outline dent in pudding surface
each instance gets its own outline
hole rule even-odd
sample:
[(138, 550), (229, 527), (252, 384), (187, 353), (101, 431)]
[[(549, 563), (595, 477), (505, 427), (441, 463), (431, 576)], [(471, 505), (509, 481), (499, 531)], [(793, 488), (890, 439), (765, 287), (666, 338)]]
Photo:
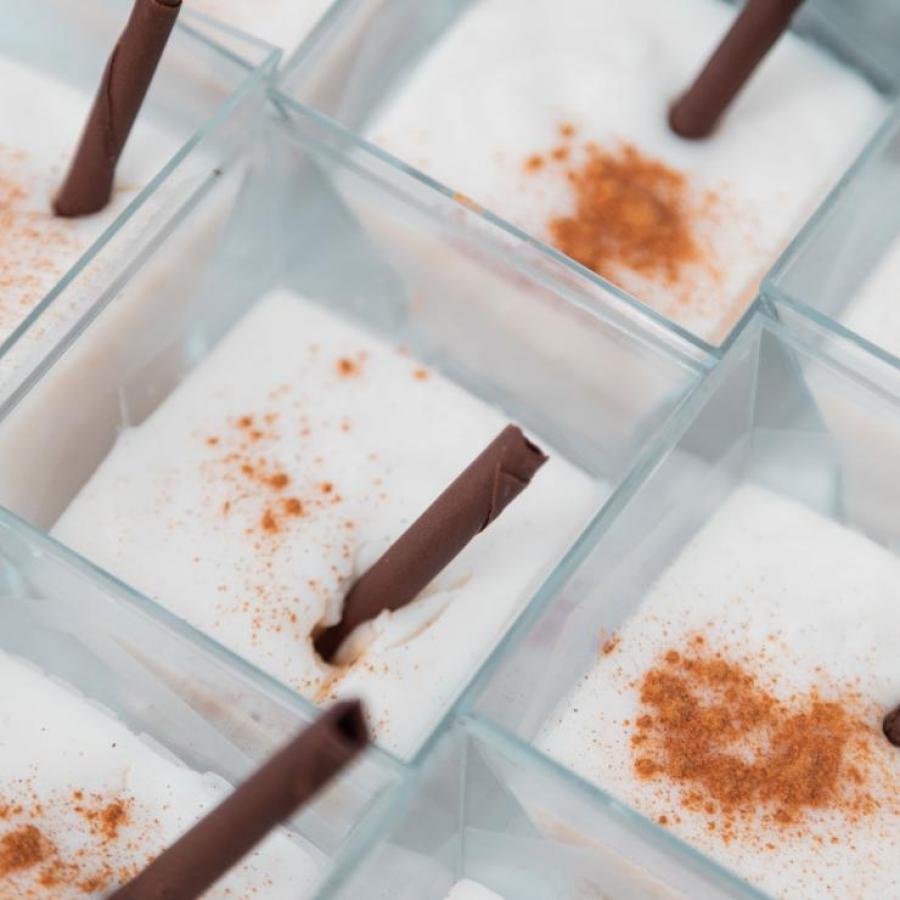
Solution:
[[(23, 898), (102, 898), (124, 883), (227, 794), (228, 785), (213, 776), (195, 772), (163, 756), (108, 715), (23, 662), (0, 654), (0, 869), (0, 896)], [(275, 834), (244, 860), (209, 895), (245, 899), (257, 897), (296, 897), (316, 878), (317, 864), (284, 834)]]
[(393, 614), (384, 614), (356, 634), (364, 652), (349, 666), (325, 665), (311, 647), (315, 628), (338, 621), (343, 596), (350, 585), (507, 424), (505, 417), (404, 353), (370, 337), (296, 296), (282, 292), (263, 299), (144, 424), (123, 432), (113, 450), (55, 526), (54, 535), (317, 703), (354, 695), (364, 698), (378, 741), (399, 753), (411, 753), (597, 506), (603, 488), (547, 449), (552, 458), (511, 509), (464, 550), (415, 602)]
[(759, 488), (739, 487), (685, 549), (617, 635), (600, 645), (597, 660), (547, 723), (537, 741), (541, 748), (770, 893), (793, 897), (857, 897), (890, 894), (900, 842), (900, 807), (896, 795), (900, 755), (881, 735), (881, 718), (900, 694), (900, 674), (886, 635), (900, 631), (896, 586), (900, 581), (900, 562), (886, 550), (795, 503)]
[[(705, 248), (703, 264), (686, 267), (677, 281), (620, 266), (599, 271), (706, 340), (721, 341), (755, 295), (759, 279), (873, 131), (886, 108), (882, 100), (857, 74), (793, 35), (786, 35), (765, 61), (710, 140), (682, 141), (668, 130), (667, 109), (678, 90), (685, 89), (733, 20), (734, 7), (719, 0), (694, 0), (676, 4), (661, 0), (566, 0), (564, 6), (551, 0), (482, 0), (471, 7), (431, 51), (368, 130), (371, 137), (392, 152), (527, 231), (566, 250), (551, 223), (576, 211), (579, 196), (568, 174), (583, 175), (594, 145), (598, 154), (616, 159), (625, 146), (684, 180), (697, 239)], [(571, 159), (556, 159), (539, 171), (529, 170), (528, 160), (558, 151), (560, 125), (575, 129), (567, 150)], [(704, 210), (704, 199), (712, 195), (717, 202)]]

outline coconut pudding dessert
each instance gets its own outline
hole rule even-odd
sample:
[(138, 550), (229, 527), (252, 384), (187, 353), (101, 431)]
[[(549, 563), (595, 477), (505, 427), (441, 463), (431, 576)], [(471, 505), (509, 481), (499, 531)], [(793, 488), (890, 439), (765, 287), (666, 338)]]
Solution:
[(383, 746), (403, 756), (413, 753), (597, 508), (607, 488), (548, 449), (550, 460), (496, 410), (399, 349), (358, 329), (305, 298), (280, 290), (261, 299), (144, 422), (127, 429), (52, 528), (54, 536), (316, 703), (352, 695), (364, 698), (373, 732)]
[(888, 635), (900, 633), (900, 609), (896, 601), (900, 561), (885, 548), (796, 502), (754, 485), (740, 485), (684, 548), (617, 633), (599, 636), (597, 659), (544, 724), (536, 740), (540, 748), (765, 891), (780, 897), (872, 897), (891, 892), (900, 844), (900, 803), (896, 790), (900, 773), (900, 672)]
[[(253, 777), (235, 792), (221, 777), (193, 770), (161, 750), (66, 685), (16, 657), (0, 654), (0, 841), (0, 894), (5, 897), (40, 898), (136, 898), (154, 896), (199, 896), (194, 893), (143, 893), (130, 882), (160, 868), (166, 869), (162, 880), (154, 874), (156, 884), (178, 885), (173, 860), (189, 845), (191, 878), (206, 878), (207, 898), (304, 897), (319, 876), (320, 862), (288, 832), (272, 830), (316, 790), (355, 754), (360, 738), (354, 738), (352, 753), (330, 734), (354, 711), (346, 706), (330, 712), (304, 733), (287, 750), (291, 767), (302, 767), (310, 787), (283, 801), (277, 813), (264, 812)], [(241, 840), (228, 841), (229, 811), (241, 804)], [(209, 837), (214, 826), (220, 840), (200, 850), (191, 829)]]
[[(518, 3), (513, 0), (481, 0), (470, 5), (383, 106), (367, 128), (367, 136), (397, 156), (608, 279), (706, 341), (721, 343), (755, 296), (761, 278), (877, 126), (887, 104), (862, 77), (819, 48), (785, 31), (798, 1), (776, 4), (753, 0), (736, 19), (735, 5), (715, 0), (696, 0), (675, 4), (660, 0), (573, 0)], [(723, 110), (776, 39), (777, 43), (723, 117)], [(728, 35), (690, 91), (673, 105), (723, 37)]]

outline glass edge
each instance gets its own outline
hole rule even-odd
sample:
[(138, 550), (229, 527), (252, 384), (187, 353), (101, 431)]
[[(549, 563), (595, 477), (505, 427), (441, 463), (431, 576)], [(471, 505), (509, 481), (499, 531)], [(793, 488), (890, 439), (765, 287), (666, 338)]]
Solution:
[[(479, 218), (496, 230), (537, 252), (540, 257), (550, 260), (580, 280), (601, 290), (626, 307), (633, 318), (625, 326), (614, 310), (608, 321), (623, 330), (630, 330), (634, 335), (639, 328), (642, 338), (656, 346), (680, 353), (697, 361), (706, 360), (705, 366), (710, 369), (721, 355), (721, 349), (703, 340), (662, 315), (630, 294), (544, 242), (530, 235), (508, 221), (378, 146), (325, 113), (296, 99), (285, 92), (283, 80), (273, 88), (273, 100), (297, 114), (310, 118), (385, 165)], [(586, 291), (570, 285), (569, 291), (578, 294), (580, 304), (587, 310), (602, 316), (605, 311), (603, 305)], [(557, 290), (561, 293), (565, 282), (548, 271), (542, 274), (544, 278), (552, 278)], [(529, 264), (529, 272), (536, 276), (540, 271)], [(690, 350), (676, 347), (675, 341), (688, 346)], [(528, 265), (526, 260), (520, 258), (519, 265)]]
[(313, 27), (299, 45), (283, 63), (277, 82), (279, 86), (288, 86), (305, 68), (306, 64), (312, 62), (317, 53), (327, 50), (331, 32), (337, 33), (344, 21), (344, 17), (352, 15), (364, 0), (333, 0), (325, 12), (320, 16)]
[[(730, 366), (725, 361), (708, 373), (684, 395), (669, 413), (656, 427), (624, 476), (553, 569), (534, 591), (529, 601), (470, 679), (429, 737), (410, 760), (413, 765), (419, 765), (426, 759), (443, 732), (454, 719), (474, 713), (479, 698), (510, 653), (529, 633), (537, 621), (550, 605), (562, 586), (585, 560), (622, 511), (666, 457), (677, 445), (698, 413), (728, 374)], [(756, 316), (734, 343), (749, 344), (758, 338), (761, 328), (760, 316)], [(741, 351), (739, 345), (728, 357), (737, 356)]]
[[(22, 539), (33, 556), (47, 554), (61, 562), (67, 570), (98, 585), (114, 603), (173, 636), (182, 643), (195, 647), (207, 658), (237, 676), (241, 682), (304, 721), (312, 721), (320, 714), (320, 708), (305, 698), (160, 605), (45, 532), (33, 526), (5, 507), (0, 506), (0, 529)], [(406, 777), (408, 766), (375, 744), (371, 744), (366, 752), (378, 760), (378, 765), (402, 779)]]
[[(45, 295), (41, 300), (0, 344), (0, 361), (12, 352), (27, 332), (36, 325), (54, 302), (81, 274), (118, 235), (153, 194), (160, 188), (203, 141), (220, 127), (249, 93), (270, 84), (282, 51), (262, 44), (269, 49), (260, 64), (249, 67), (245, 60), (237, 60), (245, 71), (245, 75), (237, 81), (225, 99), (203, 123), (178, 149), (163, 167), (128, 204)], [(226, 49), (195, 32), (195, 36), (215, 52), (228, 57), (232, 56)], [(9, 386), (9, 391), (13, 391), (18, 387), (16, 383)], [(19, 379), (19, 383), (31, 373), (27, 372)], [(53, 346), (47, 352), (52, 352)]]
[[(817, 309), (797, 300), (777, 287), (771, 286), (766, 296), (772, 311), (764, 315), (771, 320), (770, 329), (780, 334), (784, 340), (868, 391), (893, 404), (900, 405), (900, 357), (896, 357)], [(809, 327), (821, 335), (837, 342), (837, 346), (824, 350), (818, 347), (791, 324), (782, 322), (777, 318), (779, 307), (785, 307), (805, 321)], [(855, 353), (875, 367), (888, 368), (897, 376), (898, 389), (887, 388), (880, 384), (869, 374), (861, 370), (860, 363), (852, 360), (842, 359), (841, 355), (849, 352)]]
[(517, 758), (533, 769), (543, 772), (566, 785), (570, 790), (584, 798), (592, 808), (611, 816), (644, 841), (654, 844), (669, 855), (712, 878), (736, 897), (760, 900), (771, 900), (770, 895), (760, 891), (726, 867), (654, 822), (608, 792), (583, 778), (553, 758), (520, 739), (490, 720), (476, 716), (464, 716), (461, 720), (469, 733), (474, 734), (489, 745), (493, 745), (510, 757)]
[(805, 251), (825, 222), (840, 204), (849, 185), (856, 180), (869, 163), (882, 152), (900, 126), (900, 102), (888, 107), (884, 117), (850, 165), (781, 254), (761, 282), (761, 293), (768, 293), (776, 286), (780, 288), (791, 266)]

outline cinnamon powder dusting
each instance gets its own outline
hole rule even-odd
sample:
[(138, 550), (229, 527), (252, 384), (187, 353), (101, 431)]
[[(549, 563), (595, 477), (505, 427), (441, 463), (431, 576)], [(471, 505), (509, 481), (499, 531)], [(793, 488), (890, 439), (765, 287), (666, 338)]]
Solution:
[(36, 303), (63, 271), (62, 255), (74, 253), (77, 249), (71, 226), (56, 219), (35, 195), (34, 174), (29, 172), (28, 157), (23, 152), (0, 146), (0, 295), (0, 326), (11, 327)]
[(672, 289), (680, 303), (691, 300), (691, 278), (701, 270), (705, 279), (719, 280), (715, 256), (702, 235), (718, 217), (719, 196), (713, 190), (698, 191), (684, 173), (642, 152), (628, 142), (608, 149), (589, 142), (578, 148), (572, 143), (575, 132), (571, 124), (560, 127), (563, 142), (545, 154), (530, 154), (522, 164), (526, 173), (537, 174), (552, 164), (567, 165), (563, 173), (572, 190), (573, 209), (570, 214), (552, 218), (547, 225), (551, 242), (563, 253), (611, 281), (621, 280), (624, 270)]
[[(43, 898), (76, 894), (91, 895), (131, 880), (146, 856), (145, 833), (125, 839), (121, 829), (129, 820), (130, 800), (93, 794), (87, 799), (84, 791), (76, 790), (66, 797), (34, 798), (33, 803), (3, 804), (3, 820), (25, 819), (19, 823), (10, 822), (10, 830), (0, 836), (0, 897)], [(77, 849), (66, 851), (60, 848), (50, 835), (72, 830), (81, 833), (85, 827), (75, 824), (79, 818), (87, 828)]]
[(636, 775), (643, 781), (667, 780), (678, 788), (680, 808), (708, 816), (708, 829), (729, 843), (744, 825), (761, 822), (782, 830), (802, 825), (813, 811), (836, 811), (845, 822), (855, 822), (879, 809), (878, 791), (874, 784), (877, 764), (871, 746), (872, 730), (861, 711), (861, 698), (851, 693), (827, 700), (814, 690), (782, 701), (746, 668), (707, 648), (704, 637), (697, 635), (684, 650), (669, 650), (642, 678), (639, 685), (642, 713), (636, 720), (631, 740)]

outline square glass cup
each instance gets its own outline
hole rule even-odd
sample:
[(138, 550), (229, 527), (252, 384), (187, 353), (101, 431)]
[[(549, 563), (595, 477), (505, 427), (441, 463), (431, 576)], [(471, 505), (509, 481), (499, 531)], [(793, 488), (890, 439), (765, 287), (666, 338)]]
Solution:
[[(460, 700), (457, 710), (489, 722), (528, 744), (541, 743), (572, 693), (600, 658), (617, 650), (613, 637), (637, 615), (651, 590), (738, 485), (753, 485), (800, 504), (900, 556), (900, 493), (897, 486), (897, 449), (900, 436), (900, 401), (882, 388), (884, 363), (806, 331), (789, 329), (760, 315), (751, 323), (710, 377), (672, 421), (668, 433), (651, 446), (580, 542), (563, 561)], [(591, 700), (580, 694), (579, 712), (589, 717)], [(670, 646), (638, 647), (638, 653), (664, 653)], [(610, 793), (597, 789), (607, 803), (622, 803)], [(682, 589), (693, 585), (679, 569)], [(673, 574), (664, 597), (675, 591)], [(631, 653), (635, 652), (634, 633), (629, 633)], [(658, 828), (654, 821), (644, 820), (646, 829)], [(793, 621), (787, 608), (784, 621)]]
[[(280, 83), (283, 92), (336, 120), (354, 133), (364, 134), (415, 75), (423, 59), (479, 0), (461, 0), (423, 5), (415, 0), (346, 0), (339, 2), (303, 54), (286, 67)], [(853, 16), (841, 1), (809, 0), (791, 22), (792, 31), (860, 74), (883, 97), (895, 96), (900, 80), (900, 75), (882, 39), (888, 24), (900, 30), (900, 12), (895, 8), (879, 9), (877, 23), (868, 15)], [(705, 340), (616, 285), (486, 208), (481, 209), (482, 214), (520, 245), (540, 248), (542, 258), (553, 261), (583, 294), (614, 298), (707, 352), (721, 356), (758, 309), (758, 298), (753, 300), (720, 343)], [(384, 154), (420, 177), (422, 181), (471, 207), (471, 199), (452, 190), (459, 185), (442, 185), (417, 169), (414, 162)], [(622, 53), (627, 56), (634, 49), (626, 45)], [(856, 27), (847, 27), (847, 18), (853, 18)], [(860, 134), (861, 142), (872, 135)]]
[[(113, 262), (109, 251), (101, 252), (115, 234), (117, 247), (124, 250), (190, 197), (217, 171), (231, 168), (257, 117), (278, 58), (277, 50), (182, 9), (121, 161), (111, 208), (73, 223), (80, 233), (56, 280), (41, 277), (47, 283), (9, 334), (0, 334), (0, 400), (7, 398), (42, 356), (88, 309)], [(0, 35), (0, 60), (15, 64), (67, 92), (75, 92), (83, 118), (72, 119), (71, 150), (75, 149), (105, 65), (133, 5), (125, 0), (86, 0), (75, 5), (62, 0), (23, 4), (10, 0), (0, 0), (0, 13), (5, 24)], [(165, 153), (158, 160), (150, 156), (143, 140), (151, 135)], [(32, 198), (41, 216), (51, 203), (50, 195)], [(67, 235), (68, 223), (62, 222), (60, 235)], [(50, 175), (62, 179), (63, 170)]]
[[(656, 329), (618, 303), (584, 305), (542, 265), (534, 266), (531, 247), (511, 250), (480, 222), (474, 228), (466, 211), (385, 161), (316, 114), (277, 96), (271, 106), (265, 135), (256, 143), (246, 176), (235, 189), (227, 176), (211, 179), (203, 196), (143, 239), (125, 265), (120, 266), (78, 326), (0, 410), (0, 503), (41, 529), (49, 529), (109, 453), (122, 427), (141, 424), (220, 341), (238, 319), (271, 290), (284, 287), (324, 305), (329, 311), (412, 355), (518, 422), (604, 486), (603, 497), (624, 478), (639, 447), (657, 431), (708, 371), (711, 359), (665, 329)], [(115, 238), (106, 249), (121, 260)], [(423, 723), (423, 740), (437, 723)]]
[(471, 881), (507, 900), (578, 900), (600, 897), (610, 900), (659, 900), (678, 897), (753, 898), (762, 896), (669, 835), (650, 826), (621, 805), (572, 777), (567, 771), (489, 723), (464, 717), (451, 726), (401, 792), (377, 839), (355, 845), (322, 888), (322, 897), (349, 900), (364, 896), (373, 900), (444, 900), (457, 882)]
[(899, 106), (874, 140), (790, 246), (766, 280), (762, 291), (779, 316), (790, 323), (802, 317), (853, 342), (892, 365), (900, 376), (900, 313), (896, 298), (900, 289), (900, 110)]
[[(317, 717), (317, 708), (225, 653), (216, 644), (184, 627), (182, 623), (4, 510), (0, 513), (0, 651), (37, 669), (110, 716), (167, 758), (173, 757), (200, 774), (211, 773), (235, 786)], [(321, 881), (349, 845), (378, 828), (405, 773), (385, 754), (372, 746), (349, 768), (284, 826), (295, 842), (317, 864)]]

